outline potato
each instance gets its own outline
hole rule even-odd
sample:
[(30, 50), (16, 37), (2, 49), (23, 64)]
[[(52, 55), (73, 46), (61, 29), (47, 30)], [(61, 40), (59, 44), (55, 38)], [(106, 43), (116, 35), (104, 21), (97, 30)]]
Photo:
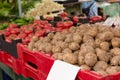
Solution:
[(81, 70), (90, 70), (92, 69), (88, 66), (84, 64), (84, 65), (79, 66), (81, 67)]
[(79, 56), (80, 55), (85, 56), (86, 53), (91, 52), (95, 53), (95, 51), (93, 47), (87, 44), (82, 44), (80, 48)]
[(53, 56), (56, 60), (63, 60), (63, 55), (65, 54), (61, 53), (54, 53)]
[(72, 50), (70, 48), (66, 48), (61, 52), (64, 53), (72, 53)]
[(111, 58), (110, 63), (111, 65), (118, 66), (119, 65), (120, 57), (120, 56), (115, 56)]
[(32, 50), (33, 52), (37, 52), (39, 50), (37, 48), (33, 48)]
[(106, 51), (109, 51), (110, 44), (109, 43), (104, 41), (105, 42), (101, 42), (100, 44), (100, 48)]
[(111, 49), (110, 51), (113, 56), (120, 56), (120, 48), (114, 47), (116, 48)]
[(61, 48), (64, 49), (69, 47), (69, 44), (65, 42), (62, 42), (60, 45)]
[(61, 33), (64, 35), (70, 34), (69, 33), (69, 31), (65, 29), (65, 31), (64, 29)]
[(90, 66), (94, 66), (97, 61), (97, 55), (91, 52), (90, 52), (86, 54), (85, 57), (85, 61), (86, 65)]
[(63, 55), (63, 61), (67, 62), (71, 64), (76, 64), (77, 62), (77, 56), (75, 56), (75, 55), (71, 53), (67, 53)]
[(93, 37), (88, 35), (84, 35), (83, 38), (83, 42), (88, 42), (86, 41), (93, 40), (94, 41)]
[(120, 28), (113, 28), (112, 31), (115, 37), (120, 37)]
[(83, 24), (81, 25), (77, 28), (84, 31), (84, 34), (89, 28), (90, 30), (90, 25), (88, 24)]
[(91, 36), (94, 37), (97, 35), (98, 31), (97, 27), (95, 26), (94, 26), (90, 27), (90, 28), (86, 33), (86, 34)]
[(65, 35), (61, 34), (60, 35), (56, 35), (56, 37), (54, 39), (62, 41), (65, 39)]
[(111, 41), (112, 46), (115, 47), (120, 47), (120, 38), (115, 37), (115, 39), (114, 37)]
[(97, 34), (97, 38), (103, 41), (110, 41), (113, 37), (113, 33), (109, 31), (105, 32), (104, 32)]
[(58, 40), (59, 40), (59, 36), (62, 34), (60, 32), (56, 32), (56, 33), (53, 38), (53, 39)]
[(55, 46), (57, 46), (61, 47), (61, 43), (62, 45), (63, 41), (57, 41), (55, 44)]
[(71, 27), (69, 30), (70, 33), (75, 33), (76, 31), (76, 27)]
[(104, 61), (98, 61), (93, 68), (95, 71), (105, 70), (108, 66), (108, 64)]
[(71, 42), (69, 45), (69, 48), (72, 50), (78, 50), (80, 48), (79, 44), (75, 42)]
[(101, 25), (103, 26), (99, 25), (101, 26), (99, 27), (98, 28), (99, 33), (104, 32), (110, 31), (110, 27), (106, 26)]
[(82, 39), (82, 38), (79, 34), (75, 33), (73, 35), (73, 41), (76, 42), (81, 43)]
[(51, 41), (52, 46), (53, 45), (57, 45), (56, 44), (58, 41), (54, 39)]
[(35, 42), (34, 47), (37, 48), (39, 47), (39, 44), (43, 43), (38, 40), (39, 41)]
[(51, 44), (49, 43), (45, 48), (45, 52), (47, 53), (51, 53), (52, 52), (52, 48), (53, 48)]
[(97, 73), (103, 76), (104, 76), (108, 75), (106, 71), (102, 70), (98, 70), (100, 71), (97, 71)]
[(41, 39), (37, 40), (42, 43), (43, 41), (44, 43), (44, 38), (42, 37), (39, 38)]
[(66, 37), (65, 42), (69, 43), (73, 41), (73, 35), (71, 34), (67, 34)]
[(73, 53), (77, 56), (79, 56), (79, 54), (80, 50), (78, 50)]
[(32, 50), (34, 47), (35, 42), (33, 41), (31, 41), (28, 45), (28, 49)]
[(33, 36), (32, 39), (32, 41), (36, 42), (36, 40), (37, 42), (39, 38), (37, 36)]
[(50, 39), (48, 37), (44, 37), (44, 40), (42, 41), (46, 42), (50, 42)]
[(85, 32), (87, 31), (83, 29), (79, 30), (79, 28), (76, 32), (78, 33), (79, 31), (79, 34), (83, 37)]
[(83, 57), (88, 53), (83, 50), (80, 50), (79, 52), (79, 56), (83, 56)]
[(84, 43), (87, 44), (93, 47), (94, 48), (96, 48), (95, 41), (93, 40), (89, 40)]
[(95, 44), (96, 48), (100, 47), (100, 45), (102, 41), (103, 40), (97, 39), (95, 39)]
[(106, 70), (107, 73), (110, 74), (114, 74), (120, 71), (120, 67), (118, 66), (109, 66)]
[(47, 35), (47, 36), (49, 39), (53, 39), (54, 35), (54, 33), (52, 32)]
[(110, 58), (110, 55), (105, 51), (101, 49), (97, 48), (96, 50), (96, 54), (97, 54), (99, 60), (103, 61), (108, 62)]
[(41, 51), (45, 51), (45, 46), (46, 45), (42, 44), (40, 46), (39, 44), (38, 50)]
[(84, 64), (85, 62), (84, 57), (82, 56), (78, 56), (78, 63), (80, 66)]
[(58, 46), (54, 46), (52, 49), (52, 52), (55, 53), (61, 53), (62, 49)]
[(61, 35), (61, 32), (56, 32), (55, 35), (57, 36)]

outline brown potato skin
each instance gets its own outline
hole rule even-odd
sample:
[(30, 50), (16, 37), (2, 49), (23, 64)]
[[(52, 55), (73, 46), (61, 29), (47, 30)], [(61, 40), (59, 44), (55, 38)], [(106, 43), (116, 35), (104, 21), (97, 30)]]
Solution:
[(120, 38), (115, 37), (115, 39), (114, 37), (111, 41), (112, 46), (115, 47), (120, 47)]
[(93, 68), (95, 71), (105, 70), (108, 66), (108, 64), (106, 62), (102, 61), (98, 61)]
[(120, 56), (120, 48), (116, 47), (110, 50), (110, 51), (113, 56)]
[(110, 63), (111, 65), (118, 66), (119, 65), (120, 57), (120, 56), (115, 56), (111, 58)]
[(80, 67), (82, 65), (85, 64), (85, 60), (84, 56), (79, 56), (78, 59), (78, 63)]
[(77, 56), (75, 56), (75, 55), (71, 53), (67, 53), (63, 55), (63, 61), (67, 62), (71, 64), (76, 64), (77, 62)]
[(88, 66), (84, 64), (85, 65), (81, 65), (81, 70), (90, 70), (92, 69)]
[(109, 66), (106, 70), (107, 73), (110, 74), (114, 74), (120, 71), (120, 66)]
[(99, 48), (96, 49), (96, 53), (97, 55), (99, 60), (102, 61), (108, 62), (110, 58), (109, 54), (105, 51)]
[(101, 42), (100, 44), (100, 48), (106, 51), (109, 51), (110, 44), (109, 43), (104, 41), (105, 42)]
[(107, 72), (103, 70), (99, 70), (98, 72), (97, 70), (97, 73), (103, 76), (105, 76), (109, 74)]
[(97, 61), (97, 55), (91, 52), (90, 52), (86, 54), (85, 57), (85, 61), (86, 65), (90, 66), (94, 66)]
[(76, 42), (72, 42), (69, 44), (69, 48), (72, 50), (78, 50), (80, 47), (78, 43)]
[(105, 31), (107, 32), (104, 32), (97, 34), (97, 38), (103, 41), (108, 41), (112, 40), (112, 39), (114, 36), (112, 32), (108, 31)]

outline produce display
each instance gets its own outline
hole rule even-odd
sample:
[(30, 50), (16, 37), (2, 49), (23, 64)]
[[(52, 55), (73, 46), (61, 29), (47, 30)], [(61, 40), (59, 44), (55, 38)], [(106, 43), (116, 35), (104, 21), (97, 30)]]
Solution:
[(39, 21), (35, 20), (33, 23), (20, 26), (19, 26), (15, 24), (9, 24), (9, 26), (5, 29), (0, 31), (0, 33), (5, 35), (7, 41), (12, 41), (14, 38), (14, 40), (19, 38), (22, 39), (23, 44), (28, 44), (30, 41), (33, 35), (34, 37), (34, 35), (40, 37), (45, 35), (45, 33), (50, 31), (53, 30), (52, 25), (50, 24), (46, 21)]
[(59, 11), (65, 8), (63, 6), (62, 4), (57, 4), (59, 3), (54, 2), (51, 0), (43, 0), (42, 3), (39, 3), (34, 6), (36, 7), (27, 12), (26, 16), (29, 17), (34, 17), (35, 19), (36, 16), (47, 15), (48, 13), (52, 13), (54, 11)]
[(120, 71), (120, 50), (120, 28), (114, 28), (106, 26), (100, 25), (85, 24), (77, 27), (71, 27), (71, 28), (67, 30), (63, 30), (62, 32), (50, 32), (47, 36), (43, 37), (40, 37), (34, 36), (28, 46), (28, 50), (29, 49), (33, 51), (42, 51), (46, 53), (48, 55), (52, 55), (56, 59), (58, 59), (69, 63), (75, 65), (81, 66), (82, 71), (83, 70), (87, 70), (86, 69), (95, 71), (99, 74), (103, 75), (112, 74), (116, 73)]

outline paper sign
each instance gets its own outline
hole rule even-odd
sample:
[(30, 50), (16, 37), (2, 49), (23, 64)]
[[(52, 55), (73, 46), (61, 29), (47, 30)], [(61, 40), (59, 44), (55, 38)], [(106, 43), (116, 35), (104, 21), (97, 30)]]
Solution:
[(56, 60), (53, 65), (48, 75), (47, 80), (75, 80), (76, 77), (78, 72), (80, 69), (80, 67), (75, 66), (65, 62), (58, 60)]

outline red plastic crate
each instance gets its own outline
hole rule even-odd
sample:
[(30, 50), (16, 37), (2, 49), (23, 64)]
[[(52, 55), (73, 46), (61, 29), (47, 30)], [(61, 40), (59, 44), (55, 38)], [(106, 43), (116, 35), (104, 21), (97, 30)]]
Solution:
[(103, 76), (99, 74), (95, 73), (97, 72), (91, 71), (87, 70), (89, 71), (79, 71), (78, 76), (81, 80), (120, 80), (120, 72), (112, 75)]
[[(26, 72), (27, 77), (30, 76), (28, 77), (33, 76), (34, 78), (33, 74), (35, 74), (42, 77), (41, 80), (46, 80), (48, 74), (54, 62), (54, 59), (50, 56), (45, 55), (43, 52), (39, 53), (41, 52), (36, 53), (29, 50), (22, 45), (19, 44), (18, 46), (21, 50), (20, 54), (22, 55), (21, 58), (21, 59), (24, 63), (25, 69), (24, 69)], [(79, 78), (76, 80), (80, 80), (78, 79), (83, 80), (120, 80), (120, 72), (113, 75), (103, 76), (99, 74), (95, 73), (97, 72), (91, 71), (84, 71), (80, 70), (78, 73), (77, 77)], [(36, 66), (37, 67), (34, 67), (27, 62), (30, 62)], [(31, 71), (31, 75), (30, 73)]]
[(0, 62), (4, 61), (3, 60), (3, 53), (4, 52), (0, 51)]
[(11, 68), (12, 68), (15, 73), (19, 75), (20, 73), (20, 68), (19, 70), (20, 67), (19, 60), (14, 58), (14, 57), (7, 53), (3, 51), (2, 52), (3, 61), (2, 62)]
[(41, 80), (39, 79), (43, 80), (46, 80), (48, 74), (54, 62), (54, 60), (49, 57), (51, 56), (46, 56), (45, 54), (38, 52), (40, 53), (36, 53), (31, 51), (26, 48), (21, 44), (19, 44), (17, 45), (18, 49), (19, 59), (21, 59), (21, 64), (22, 62), (21, 66), (22, 64), (22, 69), (21, 70), (24, 77), (29, 78), (30, 77), (36, 80)]

